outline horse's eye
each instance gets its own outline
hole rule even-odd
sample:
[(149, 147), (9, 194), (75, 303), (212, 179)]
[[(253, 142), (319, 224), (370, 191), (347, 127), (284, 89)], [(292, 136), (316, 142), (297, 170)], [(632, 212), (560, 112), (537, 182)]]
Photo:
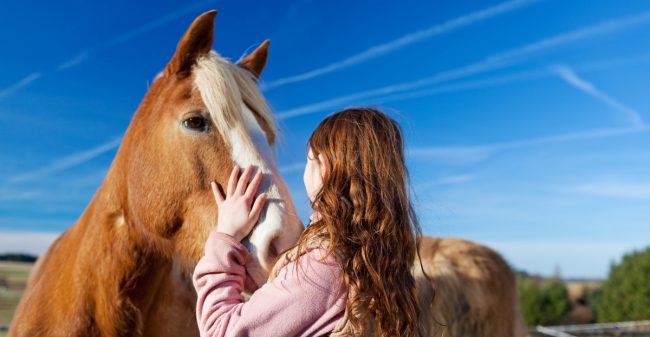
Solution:
[(200, 117), (190, 117), (183, 122), (184, 127), (185, 127), (191, 130), (198, 131), (205, 131), (207, 128), (207, 122), (204, 118)]

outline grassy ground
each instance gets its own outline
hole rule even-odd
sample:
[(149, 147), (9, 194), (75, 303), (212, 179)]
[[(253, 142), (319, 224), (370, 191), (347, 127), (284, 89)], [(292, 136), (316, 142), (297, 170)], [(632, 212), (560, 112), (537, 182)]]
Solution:
[[(32, 265), (31, 263), (0, 262), (0, 326), (5, 326), (9, 324), (14, 313), (16, 307), (23, 293)], [(0, 331), (0, 337), (6, 337), (6, 332)]]

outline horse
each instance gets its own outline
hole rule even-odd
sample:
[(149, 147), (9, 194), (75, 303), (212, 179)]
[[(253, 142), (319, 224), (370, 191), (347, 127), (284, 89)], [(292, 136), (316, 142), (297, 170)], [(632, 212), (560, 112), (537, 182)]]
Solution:
[(285, 183), (275, 165), (277, 127), (266, 102), (257, 87), (257, 81), (266, 63), (269, 42), (265, 41), (246, 57), (234, 64), (212, 51), (215, 11), (209, 11), (198, 17), (184, 34), (164, 70), (156, 76), (133, 116), (104, 180), (77, 221), (54, 241), (35, 266), (10, 328), (9, 336), (199, 336), (195, 315), (196, 295), (191, 280), (194, 267), (203, 254), (204, 244), (216, 224), (217, 211), (210, 186), (211, 180), (225, 186), (234, 165), (245, 166), (254, 165), (265, 174), (259, 192), (267, 192), (268, 201), (255, 228), (246, 240), (253, 257), (247, 266), (246, 291), (252, 292), (265, 282), (277, 255), (295, 243), (303, 229)]
[(515, 276), (512, 270), (503, 258), (495, 251), (478, 243), (458, 238), (441, 238), (422, 236), (418, 246), (418, 256), (412, 270), (416, 283), (421, 312), (420, 323), (427, 336), (470, 337), (523, 337), (527, 335), (520, 308)]

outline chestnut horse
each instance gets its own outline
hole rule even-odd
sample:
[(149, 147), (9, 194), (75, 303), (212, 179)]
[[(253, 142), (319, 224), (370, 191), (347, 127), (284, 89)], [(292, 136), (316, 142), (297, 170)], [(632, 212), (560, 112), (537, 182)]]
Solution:
[[(253, 291), (265, 281), (277, 254), (295, 243), (302, 229), (286, 186), (275, 166), (274, 154), (277, 129), (272, 115), (255, 83), (266, 62), (268, 42), (264, 43), (238, 64), (233, 64), (211, 51), (215, 11), (198, 16), (179, 43), (175, 54), (150, 87), (134, 116), (104, 181), (79, 220), (56, 240), (35, 266), (11, 326), (9, 336), (199, 336), (195, 316), (196, 295), (190, 280), (193, 269), (203, 252), (203, 245), (218, 216), (208, 182), (215, 180), (224, 185), (234, 164), (242, 166), (253, 164), (265, 171), (265, 180), (260, 192), (266, 191), (271, 198), (249, 240), (254, 259), (247, 266), (247, 291)], [(522, 337), (514, 277), (510, 269), (500, 256), (489, 249), (463, 240), (424, 237), (419, 248), (428, 278), (424, 277), (419, 262), (413, 266), (423, 311), (422, 324), (431, 336)]]
[(204, 244), (210, 231), (215, 228), (217, 212), (210, 186), (212, 180), (225, 186), (233, 166), (255, 165), (266, 173), (259, 193), (267, 192), (269, 198), (256, 227), (248, 239), (253, 258), (247, 267), (247, 290), (252, 291), (265, 282), (277, 254), (296, 242), (304, 227), (296, 215), (288, 190), (275, 165), (275, 141), (277, 129), (269, 108), (257, 87), (257, 78), (265, 65), (268, 45), (267, 40), (238, 64), (233, 64), (212, 51), (215, 10), (197, 17), (180, 41), (174, 55), (152, 84), (134, 115), (105, 179), (78, 221), (58, 238), (41, 258), (31, 276), (10, 328), (10, 336), (199, 336), (195, 315), (196, 294), (191, 282), (193, 268), (203, 254)]

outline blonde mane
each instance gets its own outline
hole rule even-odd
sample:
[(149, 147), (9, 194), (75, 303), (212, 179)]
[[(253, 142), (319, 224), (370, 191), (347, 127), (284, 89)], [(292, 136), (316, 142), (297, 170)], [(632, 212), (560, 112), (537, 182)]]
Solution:
[(255, 112), (269, 128), (274, 138), (278, 132), (277, 125), (270, 109), (258, 88), (254, 75), (249, 71), (231, 62), (214, 51), (198, 59), (193, 69), (195, 89), (199, 90), (204, 103), (208, 109), (214, 123), (224, 140), (228, 143), (231, 138), (230, 133), (235, 131), (251, 150), (255, 150), (255, 144), (246, 125), (246, 118), (253, 118), (244, 106)]

